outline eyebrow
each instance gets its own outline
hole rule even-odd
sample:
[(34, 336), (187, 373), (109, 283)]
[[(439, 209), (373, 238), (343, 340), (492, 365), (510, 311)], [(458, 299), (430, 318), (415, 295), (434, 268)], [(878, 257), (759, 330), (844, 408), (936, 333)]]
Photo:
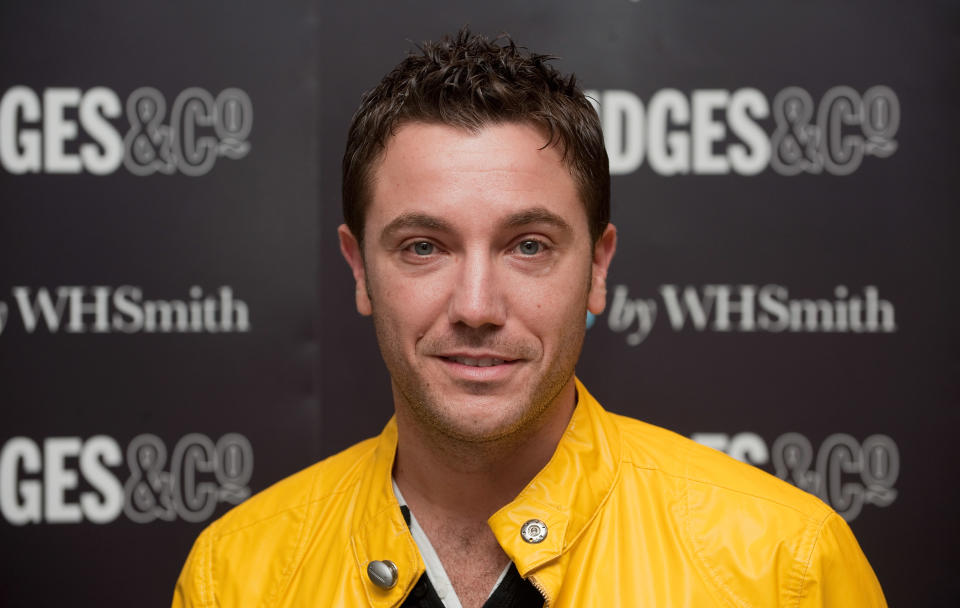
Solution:
[[(440, 217), (420, 212), (406, 212), (396, 217), (382, 229), (380, 236), (381, 242), (388, 241), (396, 233), (403, 230), (413, 228), (441, 232), (452, 232), (453, 228), (450, 223)], [(535, 207), (517, 212), (506, 217), (501, 223), (502, 228), (517, 228), (537, 224), (545, 224), (553, 226), (565, 232), (569, 232), (573, 229), (562, 217), (542, 207)]]
[(441, 218), (421, 212), (407, 212), (398, 216), (383, 228), (380, 237), (381, 241), (389, 240), (393, 234), (404, 229), (415, 228), (436, 231), (441, 231), (448, 232), (452, 230), (450, 224)]
[(544, 224), (551, 225), (563, 231), (568, 232), (572, 230), (571, 226), (560, 216), (542, 207), (537, 207), (524, 210), (508, 216), (501, 224), (507, 228), (514, 228), (521, 227), (533, 224)]

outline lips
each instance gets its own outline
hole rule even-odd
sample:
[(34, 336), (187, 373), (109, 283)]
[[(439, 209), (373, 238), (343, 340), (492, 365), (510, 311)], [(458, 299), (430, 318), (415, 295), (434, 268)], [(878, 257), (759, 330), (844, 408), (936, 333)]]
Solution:
[(516, 375), (521, 368), (520, 364), (523, 360), (507, 358), (501, 353), (474, 353), (466, 354), (445, 354), (436, 356), (436, 360), (442, 362), (445, 375), (457, 382), (466, 382), (470, 391), (476, 391), (482, 385), (486, 391), (500, 385)]
[(472, 367), (489, 367), (503, 364), (508, 361), (503, 359), (491, 357), (481, 357), (449, 356), (444, 358), (449, 361)]

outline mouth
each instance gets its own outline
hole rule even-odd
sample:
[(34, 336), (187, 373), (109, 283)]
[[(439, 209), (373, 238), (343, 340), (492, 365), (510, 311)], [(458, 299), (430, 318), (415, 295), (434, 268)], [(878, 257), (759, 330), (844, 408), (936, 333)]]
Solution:
[(442, 356), (444, 360), (471, 367), (490, 367), (513, 363), (513, 360), (491, 357), (479, 357), (457, 356)]
[(468, 354), (458, 353), (441, 354), (436, 358), (441, 362), (449, 377), (456, 380), (473, 384), (479, 382), (487, 385), (504, 382), (515, 375), (521, 368), (522, 359), (514, 359), (506, 358), (502, 353), (472, 353)]

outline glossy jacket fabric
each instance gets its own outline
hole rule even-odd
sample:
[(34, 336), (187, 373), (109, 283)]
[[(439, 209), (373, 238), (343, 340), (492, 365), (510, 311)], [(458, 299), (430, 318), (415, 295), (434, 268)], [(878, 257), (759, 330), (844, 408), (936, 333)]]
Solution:
[[(863, 607), (886, 606), (878, 581), (846, 523), (823, 502), (757, 469), (663, 429), (604, 411), (578, 381), (578, 405), (552, 459), (516, 498), (489, 518), (489, 525), (522, 576), (532, 581), (552, 606), (745, 607)], [(197, 540), (176, 584), (173, 607), (399, 606), (425, 569), (394, 496), (390, 479), (398, 435), (393, 419), (379, 435), (293, 475), (246, 501), (209, 526)], [(382, 590), (370, 581), (365, 570), (370, 560), (391, 560), (398, 566), (399, 580), (392, 589)], [(521, 538), (521, 525), (534, 518), (547, 524), (547, 537), (536, 545)]]

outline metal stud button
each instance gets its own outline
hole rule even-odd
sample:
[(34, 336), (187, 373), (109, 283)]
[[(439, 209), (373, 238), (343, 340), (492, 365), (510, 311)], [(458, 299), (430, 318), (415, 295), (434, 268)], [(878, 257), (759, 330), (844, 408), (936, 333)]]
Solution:
[(396, 565), (390, 560), (374, 560), (369, 563), (367, 569), (368, 576), (375, 585), (383, 589), (389, 589), (395, 586), (398, 580), (398, 570)]
[(532, 519), (525, 522), (522, 526), (520, 532), (523, 539), (526, 543), (536, 544), (541, 542), (546, 538), (548, 530), (546, 524), (540, 520), (536, 519)]

